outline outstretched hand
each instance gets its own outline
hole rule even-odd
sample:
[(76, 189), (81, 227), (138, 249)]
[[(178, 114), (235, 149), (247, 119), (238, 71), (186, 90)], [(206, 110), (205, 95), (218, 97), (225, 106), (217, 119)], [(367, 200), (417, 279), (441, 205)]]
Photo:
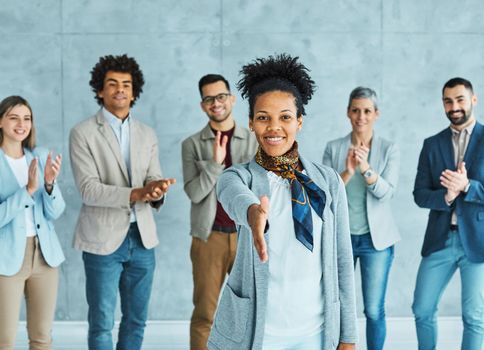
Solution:
[(266, 262), (268, 258), (267, 246), (264, 237), (264, 232), (267, 222), (269, 210), (269, 198), (266, 196), (260, 196), (260, 204), (254, 204), (250, 206), (247, 213), (248, 215), (248, 222), (250, 227), (252, 231), (254, 244), (260, 259), (262, 262)]

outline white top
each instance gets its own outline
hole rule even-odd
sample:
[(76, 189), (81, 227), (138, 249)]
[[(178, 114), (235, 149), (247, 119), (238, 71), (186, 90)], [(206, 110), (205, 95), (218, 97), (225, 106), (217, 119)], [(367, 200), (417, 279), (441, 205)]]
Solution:
[[(15, 176), (20, 187), (26, 186), (28, 182), (28, 172), (29, 166), (26, 159), (25, 154), (23, 157), (16, 159), (5, 155), (11, 169)], [(24, 209), (25, 216), (26, 230), (26, 237), (32, 237), (36, 235), (36, 232), (34, 222), (34, 210), (32, 205)]]
[(269, 171), (268, 176), (271, 192), (268, 220), (270, 225), (268, 231), (269, 239), (268, 254), (269, 274), (268, 297), (265, 328), (265, 333), (271, 336), (309, 336), (319, 332), (323, 327), (323, 302), (321, 240), (322, 220), (311, 207), (311, 211), (313, 222), (313, 252), (309, 250), (296, 238), (292, 214), (291, 192), (289, 181)]

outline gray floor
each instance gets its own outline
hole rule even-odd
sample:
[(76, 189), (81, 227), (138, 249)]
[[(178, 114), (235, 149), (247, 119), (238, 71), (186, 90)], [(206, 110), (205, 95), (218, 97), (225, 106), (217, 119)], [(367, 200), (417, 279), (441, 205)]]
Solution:
[[(144, 350), (186, 350), (189, 348), (188, 337), (188, 321), (153, 321), (149, 323), (145, 333)], [(53, 348), (56, 350), (83, 350), (87, 349), (86, 340), (87, 324), (84, 322), (56, 322), (53, 330), (54, 344)], [(417, 349), (417, 346), (413, 319), (409, 318), (390, 318), (387, 322), (387, 339), (385, 349), (390, 350), (410, 350)], [(439, 318), (439, 343), (437, 348), (440, 350), (455, 350), (460, 348), (460, 343), (462, 327), (460, 318), (452, 318)], [(20, 323), (17, 338), (16, 350), (28, 350), (28, 345), (25, 323)], [(359, 350), (366, 350), (364, 330), (364, 320), (359, 319), (360, 341), (356, 348)]]

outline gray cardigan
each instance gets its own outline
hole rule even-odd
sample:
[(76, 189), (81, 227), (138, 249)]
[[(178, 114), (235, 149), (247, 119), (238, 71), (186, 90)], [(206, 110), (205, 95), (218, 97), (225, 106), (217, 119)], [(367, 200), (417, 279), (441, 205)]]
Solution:
[[(208, 348), (212, 350), (256, 350), (262, 348), (267, 300), (270, 256), (268, 263), (261, 263), (253, 244), (252, 234), (247, 221), (247, 211), (250, 205), (258, 203), (260, 195), (266, 195), (270, 198), (270, 187), (267, 177), (267, 171), (252, 160), (250, 163), (234, 166), (228, 169), (221, 175), (217, 184), (217, 195), (224, 208), (237, 224), (238, 232), (238, 245), (236, 259), (222, 294), (208, 342)], [(335, 171), (328, 167), (314, 164), (301, 158), (302, 163), (308, 175), (326, 194), (326, 204), (323, 214), (322, 245), (324, 306), (324, 350), (334, 350), (339, 342), (356, 343), (357, 335), (353, 262), (349, 231), (347, 202), (343, 183)], [(270, 246), (270, 236), (266, 234), (266, 241)]]
[[(395, 144), (374, 134), (369, 161), (370, 166), (378, 173), (378, 178), (375, 184), (367, 186), (367, 214), (371, 237), (373, 244), (377, 250), (382, 250), (394, 244), (401, 239), (392, 212), (390, 199), (392, 198), (397, 185), (399, 173), (399, 150)], [(351, 143), (351, 133), (344, 137), (328, 142), (323, 157), (323, 164), (330, 166), (340, 173), (345, 170), (345, 165), (347, 153)]]
[[(203, 240), (206, 241), (210, 235), (216, 214), (217, 202), (215, 187), (218, 178), (224, 169), (224, 165), (216, 163), (213, 159), (213, 144), (215, 140), (215, 136), (208, 123), (202, 130), (184, 140), (182, 144), (183, 177), (184, 181), (184, 189), (191, 202), (190, 224), (191, 222), (190, 234)], [(233, 164), (244, 163), (250, 160), (256, 152), (257, 148), (257, 143), (254, 136), (245, 128), (240, 127), (236, 125), (231, 141), (231, 155)]]

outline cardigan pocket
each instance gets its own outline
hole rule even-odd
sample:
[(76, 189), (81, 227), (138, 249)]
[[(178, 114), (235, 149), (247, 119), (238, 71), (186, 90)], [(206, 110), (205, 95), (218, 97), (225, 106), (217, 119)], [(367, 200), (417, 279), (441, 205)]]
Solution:
[(214, 325), (218, 332), (224, 337), (237, 343), (241, 342), (244, 338), (246, 332), (248, 320), (250, 303), (251, 303), (250, 298), (239, 297), (232, 289), (228, 283), (227, 283), (224, 289), (218, 308)]

